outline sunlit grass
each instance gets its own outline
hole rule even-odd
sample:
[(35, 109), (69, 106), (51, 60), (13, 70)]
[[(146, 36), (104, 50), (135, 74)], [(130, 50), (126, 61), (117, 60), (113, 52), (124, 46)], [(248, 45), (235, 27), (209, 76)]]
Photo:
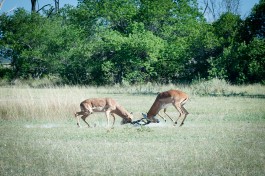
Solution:
[(142, 128), (124, 127), (117, 127), (109, 133), (103, 128), (89, 128), (77, 129), (69, 123), (52, 128), (45, 128), (38, 124), (29, 128), (22, 123), (12, 123), (4, 122), (1, 127), (1, 175), (92, 175), (170, 175), (238, 175), (264, 175), (264, 155), (264, 124), (254, 123), (239, 123), (203, 124), (182, 126), (184, 128), (162, 127), (145, 127), (145, 130), (138, 130)]

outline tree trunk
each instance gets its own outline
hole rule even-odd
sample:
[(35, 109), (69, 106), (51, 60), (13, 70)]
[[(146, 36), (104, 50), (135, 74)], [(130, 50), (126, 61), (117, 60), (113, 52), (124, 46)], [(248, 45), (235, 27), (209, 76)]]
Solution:
[(55, 13), (58, 13), (59, 11), (59, 0), (54, 0), (55, 2)]
[(31, 0), (31, 6), (32, 4), (31, 11), (32, 12), (36, 12), (36, 4), (37, 0)]

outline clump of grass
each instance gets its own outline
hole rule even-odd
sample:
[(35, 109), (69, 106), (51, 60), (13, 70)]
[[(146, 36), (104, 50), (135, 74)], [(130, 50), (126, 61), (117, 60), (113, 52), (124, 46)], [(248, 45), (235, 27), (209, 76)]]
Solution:
[(242, 96), (243, 94), (243, 96), (258, 97), (262, 98), (263, 97), (264, 99), (265, 95), (265, 86), (260, 84), (253, 84), (251, 85), (237, 85), (229, 86), (230, 95), (238, 96)]
[(203, 80), (195, 81), (191, 86), (192, 93), (195, 95), (203, 95), (201, 96), (208, 95), (224, 95), (228, 93), (228, 89), (230, 85), (229, 83), (224, 80), (217, 79), (214, 79), (210, 80)]
[[(74, 87), (72, 90), (63, 88), (58, 89), (54, 88), (54, 89), (51, 88), (41, 89), (25, 88), (15, 87), (8, 87), (4, 88), (0, 88), (0, 95), (1, 99), (0, 104), (0, 114), (1, 118), (8, 119), (64, 119), (72, 115), (75, 110), (78, 107), (81, 100), (78, 100), (78, 94), (75, 94)], [(73, 91), (73, 93), (70, 92)]]
[(228, 82), (222, 79), (213, 79), (209, 80), (202, 80), (194, 81), (190, 86), (190, 90), (193, 95), (204, 96), (246, 96), (261, 97), (265, 97), (265, 86), (260, 84), (246, 85), (232, 85)]
[(141, 127), (137, 128), (137, 132), (153, 132), (153, 131), (150, 127), (144, 126), (139, 126)]
[(43, 78), (35, 79), (31, 78), (27, 79), (16, 79), (12, 81), (11, 82), (10, 84), (17, 87), (25, 87), (40, 88), (57, 87), (55, 86), (61, 85), (62, 81), (59, 77), (51, 75), (52, 76), (47, 76)]
[(109, 86), (99, 87), (97, 91), (102, 93), (102, 92), (110, 94), (132, 94), (149, 95), (156, 94), (159, 92), (168, 91), (166, 90), (175, 89), (179, 89), (188, 92), (190, 92), (188, 86), (180, 84), (174, 85), (176, 84), (164, 84), (166, 85), (154, 83), (147, 82), (149, 83), (143, 84), (137, 84), (133, 85), (127, 84), (117, 84), (113, 86)]

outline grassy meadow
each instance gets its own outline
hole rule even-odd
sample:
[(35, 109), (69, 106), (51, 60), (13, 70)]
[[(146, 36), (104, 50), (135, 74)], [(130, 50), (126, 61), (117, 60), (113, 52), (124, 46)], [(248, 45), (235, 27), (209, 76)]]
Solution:
[[(83, 87), (58, 87), (34, 88), (22, 86), (0, 87), (0, 175), (101, 175), (265, 175), (265, 86), (260, 85), (244, 86), (231, 86), (222, 88), (204, 85), (191, 86), (179, 85), (166, 85), (162, 86), (149, 84), (145, 86)], [(156, 92), (168, 90), (172, 88), (180, 89), (188, 93), (192, 99), (184, 106), (190, 113), (182, 127), (173, 127), (172, 122), (167, 117), (167, 122), (162, 121), (158, 124), (151, 124), (146, 126), (120, 125), (121, 118), (117, 117), (114, 129), (109, 131), (106, 127), (106, 119), (104, 113), (93, 114), (87, 120), (93, 127), (88, 129), (81, 120), (82, 128), (78, 128), (73, 113), (79, 110), (79, 103), (87, 98), (98, 97), (111, 97), (115, 99), (129, 111), (134, 113), (134, 119), (141, 119), (141, 112), (147, 112), (155, 99)], [(172, 117), (177, 118), (178, 114), (172, 105), (167, 111)], [(205, 92), (209, 95), (200, 96), (201, 92)]]

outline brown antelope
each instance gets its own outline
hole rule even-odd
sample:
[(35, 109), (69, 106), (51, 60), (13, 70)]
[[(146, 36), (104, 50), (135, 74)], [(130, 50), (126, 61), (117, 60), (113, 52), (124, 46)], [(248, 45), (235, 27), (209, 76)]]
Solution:
[(108, 126), (109, 128), (110, 115), (110, 113), (113, 118), (113, 120), (112, 129), (115, 122), (115, 118), (114, 114), (116, 114), (121, 117), (123, 118), (121, 124), (130, 123), (132, 122), (133, 116), (128, 112), (120, 105), (113, 99), (109, 98), (94, 98), (90, 99), (87, 99), (80, 103), (80, 107), (81, 111), (75, 113), (75, 117), (77, 118), (77, 124), (79, 128), (80, 126), (79, 117), (77, 116), (82, 115), (82, 119), (90, 128), (90, 126), (86, 120), (86, 118), (90, 115), (95, 112), (105, 112), (106, 117), (107, 117)]
[[(174, 125), (177, 124), (178, 119), (184, 115), (182, 122), (180, 124), (181, 127), (183, 125), (186, 118), (189, 113), (188, 112), (183, 106), (187, 101), (189, 98), (187, 94), (179, 90), (171, 90), (163, 92), (162, 92), (158, 94), (155, 101), (148, 112), (147, 115), (143, 114), (144, 118), (146, 118), (149, 124), (150, 122), (155, 123), (159, 123), (159, 120), (154, 117), (157, 115), (158, 115), (164, 119), (166, 122), (166, 119), (159, 114), (160, 109), (164, 109), (164, 113), (171, 119), (171, 121), (175, 123)], [(166, 113), (166, 108), (171, 104), (178, 110), (180, 114), (177, 120), (174, 122), (172, 118)]]

